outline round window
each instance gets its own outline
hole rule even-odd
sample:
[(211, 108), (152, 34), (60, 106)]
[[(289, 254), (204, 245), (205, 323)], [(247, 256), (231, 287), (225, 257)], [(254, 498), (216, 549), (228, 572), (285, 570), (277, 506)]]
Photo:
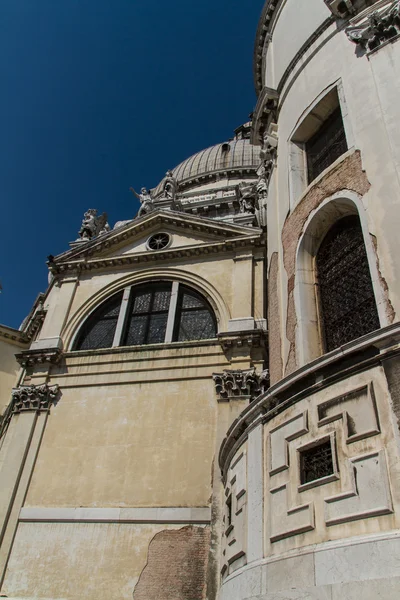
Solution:
[(171, 236), (167, 233), (157, 233), (149, 238), (147, 244), (148, 248), (152, 250), (160, 250), (164, 249), (170, 245), (171, 241)]

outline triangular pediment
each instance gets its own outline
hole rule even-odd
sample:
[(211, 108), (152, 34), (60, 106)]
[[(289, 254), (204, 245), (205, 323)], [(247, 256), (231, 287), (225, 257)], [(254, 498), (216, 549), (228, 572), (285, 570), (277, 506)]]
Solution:
[[(199, 251), (221, 246), (221, 244), (245, 242), (247, 240), (261, 238), (262, 230), (258, 228), (238, 225), (190, 215), (186, 213), (161, 210), (157, 210), (143, 217), (134, 219), (111, 231), (87, 242), (78, 242), (68, 251), (54, 258), (49, 265), (50, 269), (57, 271), (60, 266), (80, 263), (84, 260), (85, 266), (88, 262), (110, 260), (120, 258), (123, 262), (133, 256), (138, 261), (140, 257), (144, 258), (150, 254), (159, 255), (168, 252), (171, 257), (194, 250)], [(166, 234), (169, 239), (167, 247), (160, 250), (154, 250), (149, 247), (149, 239), (161, 233)]]

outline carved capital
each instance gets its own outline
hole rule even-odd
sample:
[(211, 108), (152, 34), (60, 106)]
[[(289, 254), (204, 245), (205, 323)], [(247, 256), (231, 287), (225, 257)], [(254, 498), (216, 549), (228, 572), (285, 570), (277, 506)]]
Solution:
[(267, 370), (262, 372), (261, 374), (257, 374), (254, 368), (247, 370), (226, 370), (222, 373), (216, 373), (212, 375), (214, 380), (217, 396), (220, 401), (229, 401), (230, 398), (239, 397), (249, 397), (250, 401), (260, 394), (267, 390), (269, 386), (269, 373)]
[(12, 412), (16, 414), (27, 411), (35, 411), (39, 412), (44, 411), (48, 411), (59, 395), (59, 388), (58, 384), (49, 387), (47, 384), (37, 385), (21, 386), (12, 390)]

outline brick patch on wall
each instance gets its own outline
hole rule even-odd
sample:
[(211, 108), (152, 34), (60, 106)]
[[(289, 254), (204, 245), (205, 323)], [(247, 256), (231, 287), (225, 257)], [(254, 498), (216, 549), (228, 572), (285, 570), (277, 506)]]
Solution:
[(278, 273), (279, 269), (278, 260), (278, 253), (274, 252), (271, 257), (269, 266), (268, 283), (268, 324), (269, 346), (269, 364), (271, 385), (277, 382), (282, 378), (283, 374), (282, 356), (281, 352), (280, 311), (278, 291)]
[(295, 335), (297, 318), (296, 318), (294, 298), (293, 293), (295, 273), (296, 250), (306, 222), (310, 214), (314, 210), (327, 198), (342, 190), (348, 190), (353, 191), (363, 197), (369, 189), (370, 185), (365, 172), (362, 168), (360, 152), (356, 151), (341, 162), (314, 185), (286, 219), (282, 232), (282, 237), (284, 264), (290, 286), (288, 290), (288, 304), (286, 322), (286, 336), (290, 345), (288, 358), (285, 369), (286, 376), (298, 368), (296, 361)]
[(140, 576), (133, 593), (133, 600), (205, 600), (207, 559), (210, 543), (210, 527), (187, 526), (177, 530), (165, 530), (155, 535), (149, 545), (147, 563)]

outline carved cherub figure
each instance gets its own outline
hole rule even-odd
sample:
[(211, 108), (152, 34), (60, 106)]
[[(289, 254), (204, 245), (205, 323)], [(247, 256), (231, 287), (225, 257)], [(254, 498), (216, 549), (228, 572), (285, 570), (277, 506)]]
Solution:
[(79, 231), (79, 235), (81, 240), (89, 240), (93, 238), (96, 234), (96, 223), (97, 209), (88, 209), (84, 214), (84, 218), (83, 218), (81, 227)]

